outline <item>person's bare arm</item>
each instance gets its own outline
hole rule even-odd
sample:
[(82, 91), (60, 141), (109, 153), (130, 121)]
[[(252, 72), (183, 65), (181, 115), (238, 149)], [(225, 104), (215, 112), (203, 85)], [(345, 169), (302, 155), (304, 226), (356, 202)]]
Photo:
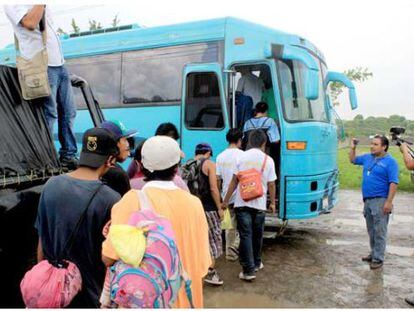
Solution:
[(272, 213), (275, 213), (276, 209), (276, 205), (275, 201), (276, 195), (276, 186), (275, 181), (273, 181), (268, 183), (269, 194), (270, 196), (270, 207), (272, 211)]
[(392, 203), (396, 193), (398, 184), (394, 183), (390, 183), (389, 188), (389, 192), (388, 197), (384, 205), (383, 209), (384, 213), (388, 214), (392, 212), (393, 204), (394, 203)]
[(27, 29), (32, 31), (36, 29), (36, 28), (39, 24), (43, 16), (45, 8), (45, 5), (34, 5), (32, 9), (28, 11), (28, 13), (24, 16), (20, 22), (24, 28), (25, 27)]
[(235, 175), (233, 175), (233, 177), (230, 183), (226, 194), (224, 199), (223, 200), (223, 208), (227, 208), (228, 205), (231, 197), (234, 192), (236, 189), (238, 182), (237, 176)]
[(222, 181), (221, 177), (217, 175), (217, 185), (220, 192), (221, 194), (222, 188)]
[(216, 169), (215, 163), (211, 161), (206, 162), (207, 168), (207, 172), (209, 180), (210, 190), (213, 199), (215, 203), (218, 210), (220, 211), (221, 209), (221, 201), (220, 194), (217, 182)]
[(403, 158), (406, 168), (410, 170), (414, 170), (414, 161), (412, 157), (411, 156), (408, 151), (408, 147), (406, 143), (402, 143), (400, 146), (400, 151), (402, 152), (403, 156)]
[(349, 159), (351, 163), (354, 163), (354, 161), (356, 157), (356, 146), (354, 142), (354, 138), (351, 139), (351, 144), (349, 154)]
[(38, 263), (42, 261), (44, 258), (43, 250), (42, 248), (42, 244), (40, 239), (40, 237), (38, 241), (37, 254), (37, 261)]

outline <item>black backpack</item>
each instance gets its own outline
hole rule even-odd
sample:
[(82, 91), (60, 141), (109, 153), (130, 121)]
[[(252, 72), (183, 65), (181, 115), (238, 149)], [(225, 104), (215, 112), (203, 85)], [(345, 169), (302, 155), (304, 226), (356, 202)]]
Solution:
[(195, 160), (197, 159), (189, 159), (181, 168), (181, 176), (186, 182), (191, 194), (195, 195), (200, 198), (203, 194), (205, 190), (206, 186), (202, 175), (201, 168), (202, 170), (202, 165), (206, 159)]
[(270, 146), (270, 142), (269, 138), (268, 133), (269, 128), (264, 127), (264, 125), (267, 121), (269, 118), (270, 117), (266, 118), (265, 119), (261, 125), (256, 127), (252, 121), (251, 120), (253, 119), (250, 119), (246, 122), (250, 122), (253, 127), (247, 131), (243, 132), (242, 145), (241, 149), (245, 151), (247, 147), (249, 135), (252, 131), (257, 130), (259, 129), (264, 131), (266, 135), (267, 139), (266, 146), (268, 147)]

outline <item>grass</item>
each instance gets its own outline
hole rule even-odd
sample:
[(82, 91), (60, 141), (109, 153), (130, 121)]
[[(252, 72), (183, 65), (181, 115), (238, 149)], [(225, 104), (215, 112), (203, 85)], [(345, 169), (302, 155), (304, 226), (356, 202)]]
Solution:
[[(338, 149), (338, 164), (340, 172), (339, 176), (340, 184), (340, 189), (360, 189), (362, 181), (362, 167), (354, 165), (349, 162), (348, 156), (349, 152), (349, 148)], [(392, 146), (389, 149), (389, 153), (396, 159), (399, 165), (399, 171), (400, 169), (399, 178), (400, 182), (398, 188), (401, 191), (405, 191), (414, 192), (414, 183), (411, 182), (410, 173), (405, 167), (402, 156), (400, 152), (398, 147)], [(365, 153), (369, 153), (369, 147), (365, 146), (358, 146), (357, 151), (357, 155)]]

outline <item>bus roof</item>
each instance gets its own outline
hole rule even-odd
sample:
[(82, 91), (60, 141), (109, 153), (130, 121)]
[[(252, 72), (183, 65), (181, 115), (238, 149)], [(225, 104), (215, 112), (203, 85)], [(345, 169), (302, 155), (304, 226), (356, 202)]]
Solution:
[[(177, 45), (224, 40), (228, 40), (229, 34), (237, 35), (238, 34), (242, 37), (249, 37), (249, 34), (257, 40), (263, 37), (263, 41), (274, 43), (295, 45), (304, 47), (312, 51), (324, 60), (322, 53), (311, 43), (307, 40), (298, 36), (289, 34), (250, 22), (232, 17), (227, 17), (215, 19), (147, 28), (136, 25), (118, 27), (118, 29), (110, 29), (110, 31), (100, 30), (93, 32), (85, 32), (78, 36), (72, 36), (66, 35), (60, 36), (65, 58), (70, 58), (113, 53), (121, 51), (135, 50)], [(0, 51), (0, 64), (14, 64), (15, 60), (14, 44), (10, 44)]]

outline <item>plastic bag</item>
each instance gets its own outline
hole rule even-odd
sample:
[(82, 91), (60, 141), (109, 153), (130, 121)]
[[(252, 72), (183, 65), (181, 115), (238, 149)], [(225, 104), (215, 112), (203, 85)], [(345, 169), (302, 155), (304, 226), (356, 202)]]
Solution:
[(232, 222), (229, 208), (228, 208), (224, 210), (224, 215), (223, 219), (221, 223), (221, 228), (222, 230), (226, 230), (233, 229), (233, 225)]
[(138, 267), (141, 262), (145, 252), (146, 246), (146, 238), (144, 234), (144, 230), (130, 225), (112, 225), (109, 231), (109, 238), (114, 249), (117, 254), (123, 262), (128, 264), (134, 267)]

